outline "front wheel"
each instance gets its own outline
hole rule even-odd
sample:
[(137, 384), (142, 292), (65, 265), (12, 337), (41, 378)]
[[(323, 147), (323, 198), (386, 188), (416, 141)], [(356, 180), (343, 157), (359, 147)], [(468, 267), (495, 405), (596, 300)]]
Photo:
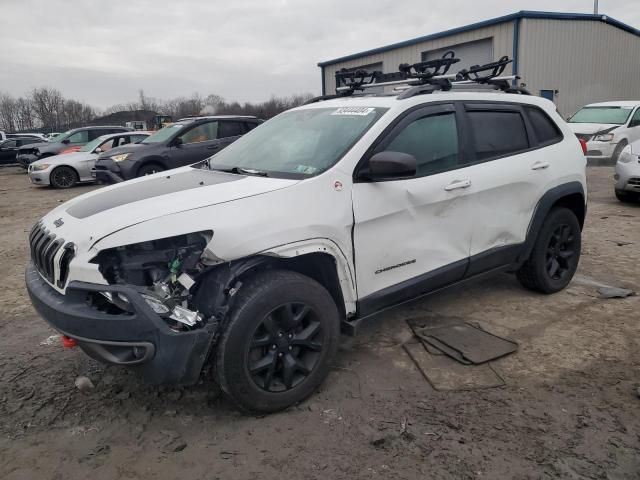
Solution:
[(138, 171), (136, 176), (140, 177), (157, 173), (165, 170), (162, 166), (155, 164), (146, 164), (148, 165), (143, 165)]
[(339, 317), (338, 310), (329, 292), (315, 280), (295, 272), (274, 270), (260, 273), (249, 279), (240, 289), (226, 329), (218, 343), (215, 364), (218, 381), (225, 394), (242, 410), (267, 413), (281, 410), (304, 399), (314, 392), (328, 374), (330, 362), (336, 353), (339, 336)]
[(522, 285), (529, 289), (548, 294), (557, 292), (565, 288), (571, 280), (578, 266), (581, 249), (581, 229), (577, 217), (569, 208), (554, 208), (546, 218), (539, 233), (530, 256), (518, 271), (517, 276)]
[(66, 166), (61, 166), (56, 168), (51, 172), (50, 177), (50, 185), (55, 188), (63, 189), (72, 187), (79, 181), (78, 175), (74, 169), (70, 167)]

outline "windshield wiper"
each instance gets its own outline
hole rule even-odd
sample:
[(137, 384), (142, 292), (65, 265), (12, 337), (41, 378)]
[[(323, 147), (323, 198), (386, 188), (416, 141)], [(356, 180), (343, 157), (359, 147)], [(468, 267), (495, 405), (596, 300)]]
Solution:
[(225, 169), (226, 168), (219, 168), (209, 164), (208, 167), (212, 170), (216, 170), (228, 173), (249, 175), (258, 176), (268, 177), (268, 173), (265, 171), (255, 169), (239, 167), (233, 167)]

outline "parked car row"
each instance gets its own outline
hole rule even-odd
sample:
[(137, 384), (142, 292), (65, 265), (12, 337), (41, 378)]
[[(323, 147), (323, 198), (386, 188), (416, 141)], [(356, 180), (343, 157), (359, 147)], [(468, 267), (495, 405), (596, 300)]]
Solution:
[(150, 132), (122, 132), (103, 135), (82, 146), (79, 151), (50, 156), (37, 160), (28, 165), (29, 180), (35, 185), (51, 186), (57, 188), (69, 188), (80, 182), (90, 182), (95, 180), (92, 171), (99, 154), (109, 152), (113, 149), (142, 141), (148, 137)]
[(57, 188), (69, 188), (79, 183), (97, 181), (103, 183), (115, 183), (161, 171), (195, 163), (215, 154), (264, 121), (254, 117), (246, 116), (206, 116), (185, 118), (164, 127), (155, 133), (143, 132), (126, 127), (109, 126), (77, 128), (60, 134), (48, 142), (23, 144), (17, 151), (17, 162), (28, 171), (30, 180), (34, 185), (51, 186)]

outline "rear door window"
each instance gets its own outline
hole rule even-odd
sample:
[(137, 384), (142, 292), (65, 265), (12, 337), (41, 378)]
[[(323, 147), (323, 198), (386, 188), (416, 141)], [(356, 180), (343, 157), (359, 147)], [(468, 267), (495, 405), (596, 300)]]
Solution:
[(218, 138), (223, 138), (239, 136), (244, 134), (243, 122), (233, 121), (223, 121), (219, 123), (218, 134)]
[(548, 115), (540, 109), (536, 107), (525, 107), (530, 123), (537, 140), (541, 144), (547, 144), (554, 143), (561, 140), (563, 138), (562, 134), (554, 122), (550, 119)]
[(519, 109), (483, 110), (474, 105), (473, 110), (467, 111), (472, 146), (477, 161), (484, 161), (518, 153), (527, 150), (530, 146), (524, 120)]

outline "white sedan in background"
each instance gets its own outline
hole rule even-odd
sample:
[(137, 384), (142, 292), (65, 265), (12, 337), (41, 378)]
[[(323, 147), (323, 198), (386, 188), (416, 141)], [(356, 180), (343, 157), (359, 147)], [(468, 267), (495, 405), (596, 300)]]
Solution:
[(136, 132), (122, 132), (101, 136), (83, 146), (80, 151), (48, 157), (31, 163), (28, 168), (28, 173), (31, 183), (35, 185), (51, 186), (55, 188), (69, 188), (80, 182), (91, 182), (95, 181), (91, 174), (92, 169), (99, 154), (121, 146), (140, 142), (151, 134), (147, 132), (134, 131)]
[(640, 201), (640, 139), (625, 147), (620, 154), (616, 163), (614, 179), (615, 181), (615, 194), (618, 199), (623, 202)]

